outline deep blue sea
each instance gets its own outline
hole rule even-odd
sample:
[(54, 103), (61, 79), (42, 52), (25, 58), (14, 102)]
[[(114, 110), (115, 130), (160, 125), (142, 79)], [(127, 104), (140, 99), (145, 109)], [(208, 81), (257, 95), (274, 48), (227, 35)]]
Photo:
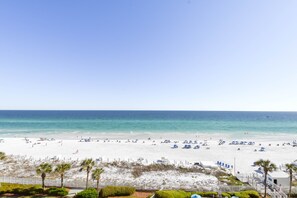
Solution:
[(235, 112), (213, 111), (0, 111), (0, 135), (26, 134), (41, 133), (69, 133), (73, 132), (101, 133), (140, 133), (144, 132), (153, 133), (166, 133), (170, 132), (191, 133), (240, 133), (245, 132), (268, 133), (286, 133), (297, 134), (297, 112)]

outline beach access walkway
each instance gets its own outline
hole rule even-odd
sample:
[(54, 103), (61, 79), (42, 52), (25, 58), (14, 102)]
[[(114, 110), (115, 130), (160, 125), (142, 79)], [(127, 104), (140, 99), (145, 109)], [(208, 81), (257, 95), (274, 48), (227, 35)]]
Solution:
[[(264, 184), (264, 178), (259, 175), (259, 174), (254, 173), (252, 174), (236, 174), (236, 177), (241, 181), (247, 183), (253, 187), (253, 188), (259, 192), (264, 194), (265, 187)], [(271, 198), (286, 198), (288, 197), (286, 193), (284, 192), (288, 192), (288, 189), (277, 185), (276, 184), (272, 184), (267, 186), (267, 194), (271, 196)], [(293, 189), (293, 191), (297, 191), (297, 189)]]

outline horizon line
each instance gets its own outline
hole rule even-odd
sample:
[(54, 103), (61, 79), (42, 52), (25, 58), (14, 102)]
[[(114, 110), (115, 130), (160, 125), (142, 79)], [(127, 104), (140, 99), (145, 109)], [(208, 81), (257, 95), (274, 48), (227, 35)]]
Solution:
[(293, 112), (297, 112), (296, 110), (185, 110), (178, 110), (172, 109), (170, 110), (154, 109), (115, 109), (0, 109), (0, 111), (166, 111), (171, 112), (175, 111), (184, 112)]

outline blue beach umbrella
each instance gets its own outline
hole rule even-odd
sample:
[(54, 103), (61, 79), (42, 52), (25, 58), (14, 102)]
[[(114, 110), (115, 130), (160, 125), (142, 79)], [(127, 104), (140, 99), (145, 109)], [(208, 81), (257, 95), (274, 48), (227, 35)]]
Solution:
[(201, 196), (196, 194), (194, 194), (190, 196), (192, 197), (190, 198), (201, 198)]

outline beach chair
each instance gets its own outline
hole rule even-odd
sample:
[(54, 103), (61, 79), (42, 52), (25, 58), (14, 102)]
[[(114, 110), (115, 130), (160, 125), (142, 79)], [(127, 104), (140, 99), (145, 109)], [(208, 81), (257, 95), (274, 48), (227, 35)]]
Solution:
[(191, 145), (184, 145), (183, 149), (190, 149), (191, 147)]
[(262, 148), (258, 151), (263, 152), (265, 151), (265, 148), (264, 147), (260, 147)]

